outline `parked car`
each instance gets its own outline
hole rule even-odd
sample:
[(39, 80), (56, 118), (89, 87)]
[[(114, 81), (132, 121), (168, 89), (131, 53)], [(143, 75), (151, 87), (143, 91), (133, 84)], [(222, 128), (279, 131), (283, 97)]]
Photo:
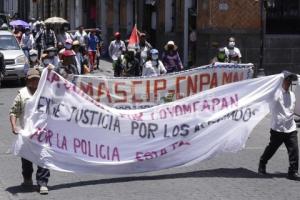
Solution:
[(4, 57), (5, 69), (4, 81), (7, 80), (24, 80), (25, 78), (25, 74), (24, 67), (27, 62), (27, 59), (17, 40), (13, 34), (9, 31), (0, 31), (0, 51), (3, 55)]

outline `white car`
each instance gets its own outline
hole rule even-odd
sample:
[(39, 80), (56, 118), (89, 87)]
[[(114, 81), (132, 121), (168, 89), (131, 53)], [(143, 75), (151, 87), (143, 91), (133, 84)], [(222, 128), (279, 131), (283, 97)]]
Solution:
[(27, 62), (27, 59), (17, 40), (13, 34), (9, 31), (0, 31), (0, 51), (4, 56), (5, 68), (6, 70), (5, 75), (3, 80), (21, 80), (25, 78), (25, 74), (24, 67)]

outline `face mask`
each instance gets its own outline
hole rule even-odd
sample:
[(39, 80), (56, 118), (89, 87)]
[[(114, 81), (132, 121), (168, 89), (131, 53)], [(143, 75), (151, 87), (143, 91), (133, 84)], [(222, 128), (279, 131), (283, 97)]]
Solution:
[(55, 56), (55, 52), (49, 52), (48, 56), (49, 55), (51, 57)]
[(25, 32), (26, 35), (29, 35), (31, 33), (29, 32)]
[(229, 47), (233, 48), (235, 46), (235, 42), (229, 42)]
[(50, 60), (48, 59), (44, 59), (43, 62), (44, 65), (46, 66), (50, 64)]
[(68, 27), (65, 27), (64, 30), (67, 31), (68, 31)]
[(37, 60), (37, 56), (30, 56), (30, 60), (33, 62), (35, 62)]
[(152, 60), (157, 60), (158, 59), (158, 55), (156, 54), (154, 54), (151, 56)]
[(71, 49), (72, 47), (72, 45), (68, 44), (66, 44), (65, 47), (67, 49)]

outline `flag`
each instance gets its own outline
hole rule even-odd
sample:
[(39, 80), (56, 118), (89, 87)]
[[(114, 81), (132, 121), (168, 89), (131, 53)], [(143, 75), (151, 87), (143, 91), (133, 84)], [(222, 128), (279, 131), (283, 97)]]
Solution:
[(135, 49), (138, 48), (139, 42), (139, 37), (138, 32), (136, 24), (133, 28), (131, 35), (128, 42), (128, 46), (129, 50), (131, 48)]

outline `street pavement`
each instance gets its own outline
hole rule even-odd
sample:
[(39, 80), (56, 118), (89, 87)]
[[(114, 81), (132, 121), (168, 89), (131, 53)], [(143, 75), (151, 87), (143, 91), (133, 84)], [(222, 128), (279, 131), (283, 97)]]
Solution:
[[(49, 194), (46, 196), (42, 196), (35, 190), (24, 190), (19, 186), (22, 181), (21, 168), (21, 162), (19, 158), (9, 153), (9, 149), (15, 137), (11, 132), (8, 116), (9, 109), (16, 94), (19, 87), (12, 82), (8, 82), (0, 91), (0, 200), (32, 200), (45, 199), (58, 200), (65, 199), (80, 200), (84, 199), (91, 200), (156, 200), (160, 199), (167, 200), (190, 200), (194, 199), (213, 200), (285, 200), (300, 200), (300, 194), (299, 190), (300, 182), (290, 180), (286, 179), (286, 174), (288, 167), (288, 158), (286, 150), (283, 145), (268, 163), (267, 169), (271, 176), (261, 176), (257, 175), (258, 160), (268, 142), (269, 136), (269, 132), (270, 116), (268, 116), (255, 128), (247, 142), (245, 149), (236, 153), (229, 153), (218, 155), (211, 159), (189, 166), (176, 168), (155, 172), (121, 176), (97, 174), (76, 174), (51, 171), (51, 176), (49, 182)], [(111, 63), (101, 60), (101, 70), (96, 72), (95, 75), (101, 74), (112, 75), (111, 67)]]

